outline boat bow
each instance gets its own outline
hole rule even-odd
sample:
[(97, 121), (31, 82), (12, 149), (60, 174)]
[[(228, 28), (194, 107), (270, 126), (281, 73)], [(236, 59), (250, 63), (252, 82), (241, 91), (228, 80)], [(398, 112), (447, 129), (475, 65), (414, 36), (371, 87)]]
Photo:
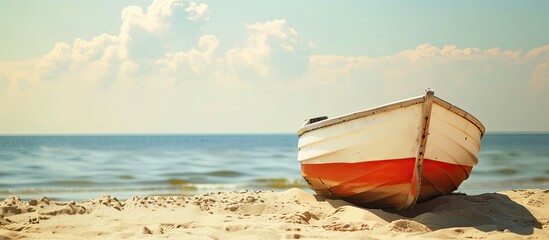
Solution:
[(301, 164), (302, 175), (316, 194), (339, 198), (367, 207), (407, 209), (419, 202), (436, 196), (453, 192), (468, 176), (476, 163), (481, 139), (485, 130), (484, 126), (475, 118), (463, 110), (435, 96), (433, 89), (426, 89), (424, 95), (392, 103), (378, 107), (333, 118), (321, 117), (307, 120), (298, 132), (299, 137), (298, 148), (298, 160)]

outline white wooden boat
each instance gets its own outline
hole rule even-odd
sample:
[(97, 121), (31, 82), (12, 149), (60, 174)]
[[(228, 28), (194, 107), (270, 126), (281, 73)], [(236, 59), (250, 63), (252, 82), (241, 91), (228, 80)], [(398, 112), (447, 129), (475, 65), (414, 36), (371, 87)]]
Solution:
[(435, 96), (433, 90), (427, 88), (425, 95), (334, 118), (320, 117), (307, 120), (299, 131), (298, 154), (302, 175), (317, 194), (342, 199), (364, 207), (406, 209), (413, 206), (419, 201), (423, 201), (439, 195), (449, 194), (456, 190), (463, 181), (468, 178), (474, 165), (478, 162), (477, 156), (480, 149), (480, 144), (485, 128), (480, 121), (465, 111)]

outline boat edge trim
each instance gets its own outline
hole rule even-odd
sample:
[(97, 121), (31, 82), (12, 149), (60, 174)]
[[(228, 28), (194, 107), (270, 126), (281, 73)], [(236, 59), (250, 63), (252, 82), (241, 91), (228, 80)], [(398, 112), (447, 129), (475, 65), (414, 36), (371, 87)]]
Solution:
[[(304, 126), (297, 131), (297, 135), (300, 136), (307, 132), (326, 127), (344, 122), (353, 120), (376, 114), (381, 112), (385, 112), (393, 110), (398, 108), (410, 106), (416, 104), (422, 103), (424, 100), (424, 96), (420, 96), (408, 99), (400, 101), (391, 103), (377, 107), (360, 111), (355, 112), (348, 114), (320, 121), (310, 124)], [(436, 96), (433, 96), (433, 102), (453, 112), (466, 119), (474, 125), (480, 130), (481, 134), (481, 139), (485, 132), (485, 128), (483, 124), (475, 117), (464, 110)]]
[(396, 109), (409, 106), (416, 104), (422, 103), (424, 96), (416, 97), (400, 101), (383, 105), (378, 107), (373, 108), (355, 112), (348, 114), (324, 120), (307, 125), (298, 130), (298, 136), (300, 136), (307, 132), (337, 124), (365, 117), (379, 113), (383, 112), (387, 112)]

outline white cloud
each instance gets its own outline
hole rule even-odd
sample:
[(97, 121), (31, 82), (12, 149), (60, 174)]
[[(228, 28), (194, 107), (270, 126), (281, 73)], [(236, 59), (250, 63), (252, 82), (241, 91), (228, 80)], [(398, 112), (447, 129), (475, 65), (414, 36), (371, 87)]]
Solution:
[(549, 54), (549, 45), (547, 45), (533, 49), (527, 53), (527, 57), (535, 57), (544, 54)]
[(544, 89), (549, 86), (549, 61), (545, 62), (544, 62), (537, 65), (532, 73), (530, 80), (531, 83), (535, 89), (539, 91), (540, 90)]
[[(283, 77), (306, 72), (308, 47), (300, 41), (296, 30), (286, 25), (286, 20), (276, 20), (245, 25), (248, 35), (244, 45), (233, 48), (224, 53), (218, 52), (219, 40), (215, 35), (209, 34), (193, 36), (193, 32), (179, 32), (180, 25), (173, 25), (180, 20), (181, 13), (186, 14), (188, 21), (195, 22), (205, 16), (208, 5), (189, 2), (188, 7), (181, 1), (154, 1), (145, 11), (140, 7), (134, 6), (126, 7), (122, 12), (122, 22), (119, 35), (102, 34), (89, 40), (77, 39), (71, 44), (59, 43), (46, 55), (40, 58), (27, 70), (21, 70), (32, 74), (31, 81), (49, 80), (54, 81), (82, 81), (95, 82), (103, 87), (113, 84), (127, 88), (133, 83), (138, 84), (161, 82), (175, 83), (188, 80), (214, 80), (232, 84), (244, 81), (255, 80), (257, 76), (265, 78), (270, 76)], [(173, 33), (184, 34), (183, 38), (196, 38), (195, 43), (183, 45), (173, 45), (177, 38)]]
[[(547, 99), (549, 88), (549, 45), (530, 50), (525, 54), (520, 50), (481, 49), (475, 47), (463, 48), (453, 45), (438, 47), (427, 43), (387, 56), (347, 56), (335, 54), (311, 55), (311, 49), (322, 48), (307, 39), (301, 39), (297, 31), (284, 19), (234, 26), (245, 28), (248, 33), (238, 46), (221, 46), (223, 39), (212, 33), (203, 33), (201, 27), (209, 19), (207, 4), (171, 0), (167, 1), (155, 1), (144, 11), (141, 7), (131, 6), (122, 10), (122, 23), (118, 35), (102, 34), (89, 40), (77, 39), (72, 43), (57, 43), (49, 53), (39, 58), (18, 62), (0, 62), (0, 101), (14, 103), (14, 106), (0, 105), (0, 111), (9, 117), (0, 119), (0, 132), (17, 125), (22, 132), (27, 128), (63, 130), (63, 126), (73, 126), (68, 131), (80, 131), (77, 124), (63, 117), (65, 113), (75, 115), (72, 120), (82, 122), (82, 126), (90, 131), (162, 131), (157, 129), (185, 132), (218, 131), (293, 131), (303, 118), (323, 114), (332, 116), (420, 94), (425, 87), (432, 87), (445, 98), (456, 100), (466, 109), (488, 120), (488, 125), (503, 129), (514, 124), (511, 119), (491, 117), (486, 108), (502, 113), (507, 108)], [(543, 129), (544, 123), (536, 122), (532, 126)], [(94, 112), (95, 117), (87, 122), (89, 112)], [(53, 114), (57, 117), (40, 117)]]
[(188, 67), (190, 71), (194, 74), (196, 78), (202, 78), (213, 71), (214, 66), (212, 66), (214, 62), (212, 55), (219, 45), (219, 41), (214, 35), (205, 35), (200, 38), (198, 45), (199, 49), (192, 49), (187, 52), (181, 51), (174, 53), (166, 53), (165, 58), (157, 60), (156, 64), (161, 67), (161, 72), (166, 73), (173, 73), (177, 72), (181, 73), (181, 67)]
[(145, 13), (142, 8), (138, 6), (131, 6), (127, 7), (122, 10), (122, 24), (120, 29), (121, 31), (121, 37), (128, 37), (129, 31), (134, 27), (138, 27), (146, 30), (151, 33), (159, 33), (169, 27), (167, 23), (166, 18), (170, 17), (173, 14), (174, 8), (180, 8), (182, 7), (177, 0), (154, 0)]
[(489, 83), (525, 88), (543, 88), (548, 87), (547, 75), (549, 58), (539, 57), (535, 59), (531, 56), (537, 56), (544, 52), (545, 47), (534, 49), (525, 55), (520, 51), (502, 51), (497, 48), (482, 50), (478, 48), (459, 48), (454, 45), (448, 45), (441, 48), (428, 44), (423, 44), (412, 50), (405, 50), (389, 56), (375, 57), (359, 56), (323, 55), (313, 55), (309, 57), (309, 70), (308, 80), (312, 83), (328, 85), (341, 84), (360, 89), (365, 89), (377, 86), (376, 89), (385, 89), (389, 95), (402, 96), (417, 91), (416, 87), (437, 87), (441, 89), (464, 89), (473, 86), (482, 86)]
[[(194, 60), (190, 62), (194, 71), (199, 71), (200, 64), (197, 59), (202, 59), (211, 65), (211, 53), (217, 46), (219, 40), (207, 36), (202, 39), (198, 39), (198, 43), (191, 43), (194, 34), (192, 26), (202, 24), (195, 21), (191, 23), (185, 23), (180, 21), (189, 21), (180, 16), (192, 17), (194, 21), (207, 13), (207, 5), (183, 2), (175, 0), (155, 0), (144, 12), (141, 7), (131, 6), (124, 8), (121, 13), (122, 17), (122, 22), (119, 35), (102, 34), (91, 39), (87, 40), (77, 38), (72, 44), (62, 43), (57, 43), (49, 53), (35, 61), (29, 62), (30, 66), (20, 71), (27, 72), (24, 77), (29, 81), (51, 80), (94, 81), (103, 84), (108, 84), (121, 79), (128, 84), (132, 81), (131, 79), (140, 75), (153, 75), (161, 71), (152, 67), (156, 61), (172, 52), (183, 53), (186, 47), (198, 44), (200, 49), (205, 49), (201, 56), (197, 56), (198, 52), (192, 48), (187, 55)], [(177, 39), (185, 39), (179, 35), (191, 36), (185, 44), (175, 44)], [(178, 28), (182, 26), (185, 27), (186, 32)]]
[(111, 47), (114, 47), (120, 44), (118, 37), (106, 34), (102, 34), (102, 35), (95, 37), (90, 41), (86, 41), (82, 39), (75, 39), (72, 48), (71, 56), (71, 60), (76, 61), (90, 61), (103, 59), (107, 60), (113, 57), (122, 57), (120, 56), (115, 56), (111, 51)]
[(507, 50), (503, 52), (501, 52), (499, 48), (491, 48), (493, 49), (488, 49), (484, 51), (484, 55), (489, 56), (500, 57), (504, 57), (517, 58), (521, 56), (522, 55), (522, 51), (518, 50), (519, 51), (515, 51)]
[(227, 62), (231, 68), (235, 70), (238, 74), (248, 76), (250, 73), (258, 75), (251, 75), (263, 78), (270, 76), (277, 76), (288, 70), (292, 66), (299, 66), (305, 68), (307, 56), (303, 53), (306, 53), (308, 49), (298, 38), (297, 30), (287, 26), (285, 19), (280, 19), (266, 22), (262, 22), (246, 25), (248, 34), (245, 47), (236, 48), (232, 49), (227, 52)]
[(191, 2), (189, 7), (188, 7), (184, 10), (190, 15), (186, 18), (193, 21), (201, 19), (209, 20), (209, 17), (206, 16), (206, 14), (208, 7), (205, 3), (197, 4), (193, 2)]
[(490, 49), (482, 51), (480, 48), (468, 48), (460, 49), (453, 45), (448, 45), (441, 48), (428, 44), (423, 44), (412, 50), (405, 50), (389, 56), (376, 57), (362, 56), (323, 55), (313, 55), (309, 57), (310, 65), (316, 71), (323, 71), (331, 69), (335, 71), (342, 71), (343, 75), (348, 75), (349, 71), (358, 70), (367, 70), (371, 71), (375, 68), (382, 69), (390, 69), (394, 66), (397, 67), (405, 65), (412, 67), (424, 66), (426, 64), (434, 65), (435, 64), (455, 62), (480, 62), (494, 60), (509, 60), (511, 64), (512, 59), (521, 58), (525, 58), (521, 51), (511, 51), (509, 50), (502, 52), (497, 48)]

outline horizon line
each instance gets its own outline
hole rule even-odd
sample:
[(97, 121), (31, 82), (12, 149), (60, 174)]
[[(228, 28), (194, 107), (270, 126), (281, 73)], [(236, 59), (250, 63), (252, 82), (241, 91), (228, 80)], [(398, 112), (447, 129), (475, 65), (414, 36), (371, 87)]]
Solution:
[[(140, 132), (134, 133), (0, 133), (0, 136), (66, 136), (147, 136), (145, 135), (154, 136), (181, 136), (188, 135), (186, 136), (215, 135), (297, 135), (297, 131), (295, 132), (255, 132), (251, 133), (239, 132), (229, 132), (225, 133), (221, 132), (214, 133), (216, 132), (208, 133), (204, 132), (188, 133), (160, 133), (162, 132), (150, 133)], [(549, 131), (539, 130), (541, 131), (486, 131), (484, 135), (489, 134), (549, 134)]]

